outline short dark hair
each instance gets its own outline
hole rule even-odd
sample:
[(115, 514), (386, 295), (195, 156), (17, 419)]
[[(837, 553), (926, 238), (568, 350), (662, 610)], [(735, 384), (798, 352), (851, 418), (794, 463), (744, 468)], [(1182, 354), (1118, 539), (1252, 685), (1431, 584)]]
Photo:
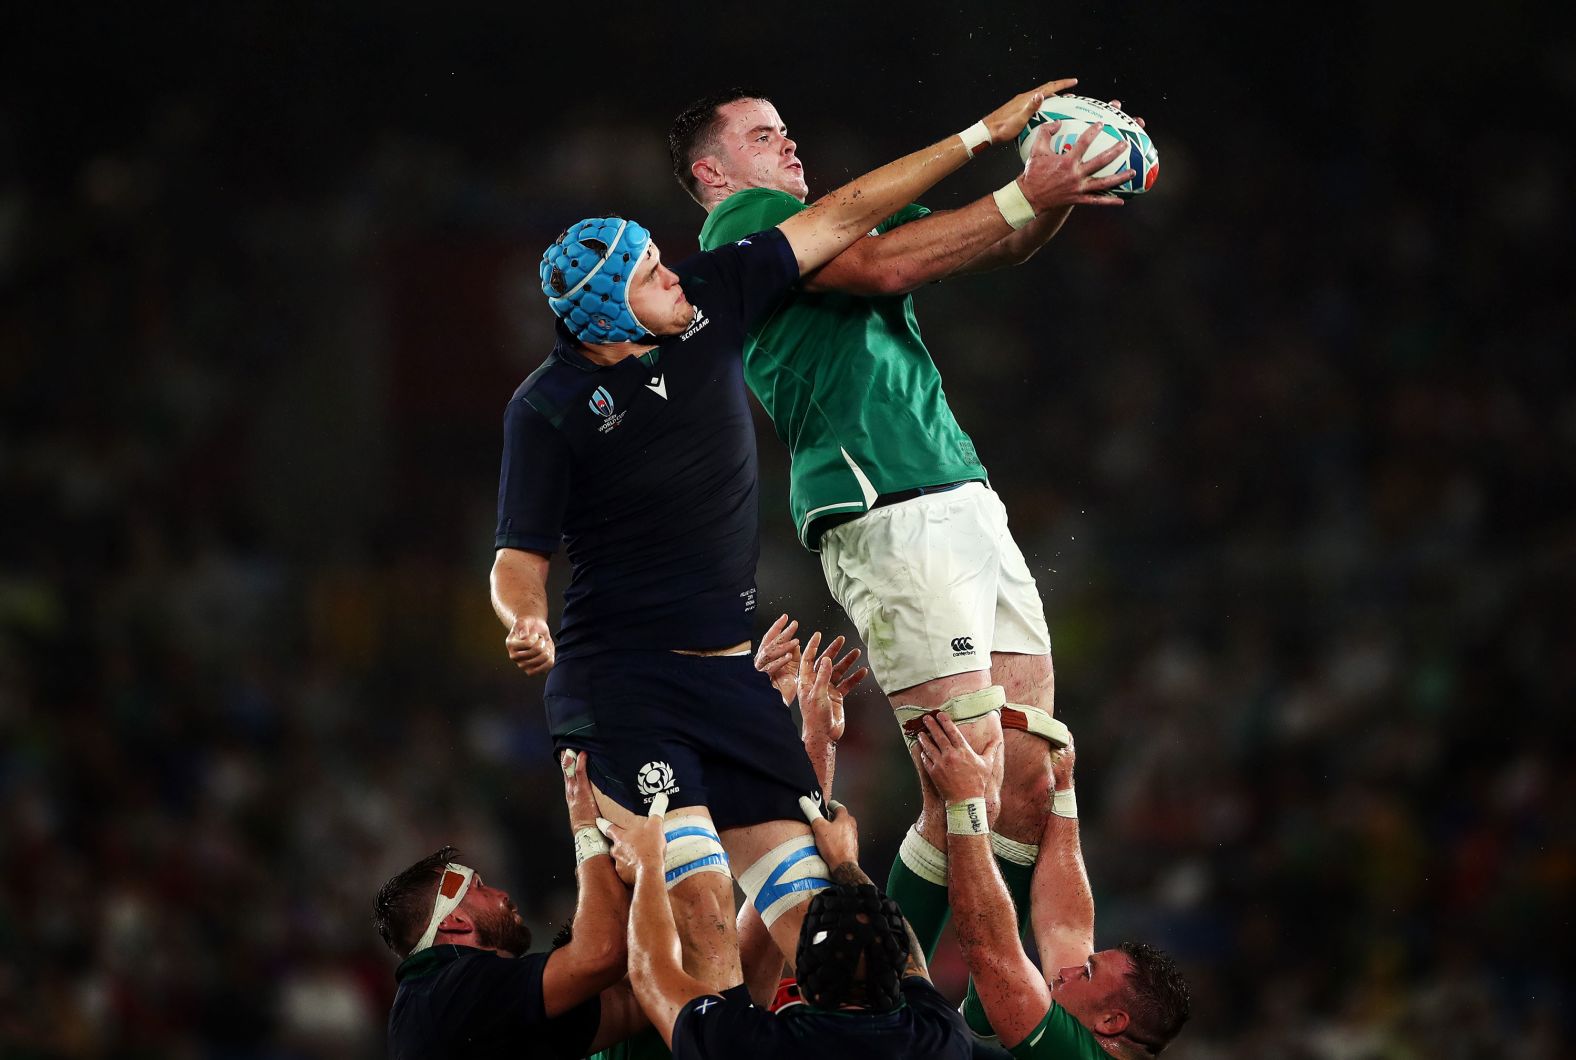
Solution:
[(1128, 942), (1117, 947), (1130, 959), (1128, 1010), (1130, 1022), (1128, 1035), (1157, 1054), (1174, 1039), (1190, 1016), (1190, 992), (1181, 971), (1170, 956), (1148, 944)]
[(712, 92), (696, 100), (683, 109), (670, 125), (668, 141), (674, 177), (685, 191), (698, 202), (702, 202), (698, 186), (690, 167), (713, 144), (720, 119), (718, 112), (721, 107), (740, 100), (755, 99), (770, 102), (768, 97), (747, 88), (735, 86)]
[(459, 858), (460, 853), (454, 846), (445, 846), (389, 879), (380, 889), (375, 899), (372, 919), (382, 939), (397, 956), (406, 957), (414, 946), (432, 913), (433, 904), (445, 865)]

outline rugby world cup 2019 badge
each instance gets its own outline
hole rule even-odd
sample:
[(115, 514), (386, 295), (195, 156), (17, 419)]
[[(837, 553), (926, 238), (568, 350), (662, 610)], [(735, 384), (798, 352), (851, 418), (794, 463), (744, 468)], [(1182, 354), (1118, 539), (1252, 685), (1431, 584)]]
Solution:
[(617, 427), (623, 420), (625, 413), (615, 411), (615, 406), (612, 394), (604, 387), (598, 386), (589, 400), (588, 405), (593, 413), (601, 416), (604, 420), (598, 428), (601, 433), (606, 433)]
[(651, 761), (643, 765), (638, 772), (636, 779), (638, 790), (648, 805), (656, 794), (672, 794), (679, 791), (679, 786), (676, 781), (671, 765), (664, 761)]

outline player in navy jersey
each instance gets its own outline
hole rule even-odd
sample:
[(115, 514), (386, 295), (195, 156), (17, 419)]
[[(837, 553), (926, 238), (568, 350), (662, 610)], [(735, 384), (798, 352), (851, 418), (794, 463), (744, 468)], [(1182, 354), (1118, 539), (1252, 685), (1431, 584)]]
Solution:
[(448, 846), (399, 873), (385, 884), (375, 900), (374, 921), (385, 942), (402, 960), (395, 974), (399, 984), (388, 1022), (389, 1055), (396, 1060), (435, 1057), (475, 1058), (530, 1056), (576, 1058), (634, 1033), (646, 1024), (626, 984), (618, 985), (625, 973), (624, 925), (630, 900), (595, 824), (596, 812), (582, 757), (565, 754), (564, 766), (566, 802), (577, 848), (579, 898), (570, 941), (548, 953), (528, 953), (531, 937), (507, 891), (485, 883), (481, 874), (458, 862), (458, 851)]
[[(545, 705), (556, 746), (586, 751), (602, 814), (621, 825), (640, 819), (658, 796), (668, 799), (666, 875), (689, 973), (716, 990), (741, 981), (730, 877), (736, 877), (785, 956), (793, 955), (806, 902), (828, 879), (796, 801), (817, 792), (816, 779), (778, 694), (750, 660), (758, 540), (757, 451), (741, 365), (746, 333), (800, 276), (828, 261), (886, 216), (962, 165), (979, 147), (1012, 140), (1044, 97), (1043, 88), (1017, 96), (965, 132), (862, 176), (779, 225), (667, 267), (645, 228), (620, 218), (594, 218), (572, 226), (545, 252), (539, 275), (558, 322), (554, 352), (518, 389), (506, 412), (492, 596), (511, 658), (528, 675), (548, 671)], [(547, 625), (546, 582), (550, 556), (563, 543), (573, 570), (556, 643)]]
[(660, 820), (640, 818), (625, 829), (610, 827), (621, 877), (634, 879), (629, 932), (630, 983), (645, 1014), (671, 1048), (675, 1060), (750, 1057), (754, 1060), (795, 1060), (812, 1055), (826, 1060), (971, 1060), (974, 1045), (961, 1017), (930, 983), (922, 948), (895, 902), (878, 890), (859, 866), (857, 823), (846, 808), (831, 802), (832, 818), (826, 819), (817, 804), (804, 797), (801, 811), (813, 822), (814, 840), (830, 869), (831, 886), (818, 891), (808, 906), (796, 945), (797, 986), (803, 1005), (758, 1007), (738, 980), (722, 988), (704, 983), (680, 967), (674, 921), (663, 893), (665, 842)]

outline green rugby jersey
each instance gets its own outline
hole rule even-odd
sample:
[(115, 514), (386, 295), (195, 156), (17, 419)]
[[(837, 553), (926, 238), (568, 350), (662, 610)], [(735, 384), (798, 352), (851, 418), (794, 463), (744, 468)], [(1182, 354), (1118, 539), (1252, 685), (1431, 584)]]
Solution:
[[(744, 352), (745, 380), (771, 418), (791, 457), (790, 507), (801, 542), (817, 551), (819, 531), (814, 524), (825, 516), (865, 512), (879, 495), (946, 483), (987, 478), (972, 443), (948, 407), (939, 373), (921, 338), (910, 296), (865, 297), (836, 293), (811, 293), (796, 289), (749, 333)], [(775, 226), (807, 207), (786, 192), (749, 188), (732, 195), (710, 213), (699, 236), (702, 249), (709, 250)], [(909, 205), (874, 229), (881, 234), (930, 213), (923, 206)]]
[(1108, 1055), (1101, 1047), (1097, 1038), (1077, 1020), (1053, 1000), (1045, 1016), (1025, 1040), (1008, 1050), (1016, 1060), (1108, 1060)]

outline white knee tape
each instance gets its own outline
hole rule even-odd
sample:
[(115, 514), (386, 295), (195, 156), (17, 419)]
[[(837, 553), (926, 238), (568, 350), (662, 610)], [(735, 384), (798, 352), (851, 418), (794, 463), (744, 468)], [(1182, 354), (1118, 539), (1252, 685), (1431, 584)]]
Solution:
[(945, 887), (948, 882), (947, 855), (945, 851), (936, 847), (923, 838), (916, 824), (909, 829), (900, 846), (899, 858), (908, 869), (921, 878), (935, 885)]
[(1023, 843), (1011, 840), (999, 834), (991, 833), (991, 848), (998, 859), (1022, 866), (1032, 866), (1036, 863), (1040, 849), (1038, 844)]
[(1004, 704), (1002, 711), (1002, 729), (1020, 729), (1042, 738), (1054, 748), (1059, 749), (1068, 746), (1072, 740), (1069, 728), (1049, 713), (1037, 707), (1021, 704)]
[(726, 854), (715, 831), (713, 823), (709, 818), (693, 815), (671, 818), (666, 821), (665, 835), (667, 842), (664, 865), (666, 886), (670, 890), (683, 880), (697, 873), (712, 872), (732, 877)]
[(820, 856), (812, 835), (803, 835), (789, 840), (772, 849), (739, 877), (739, 884), (756, 908), (766, 926), (770, 927), (785, 913), (796, 906), (809, 901), (816, 891), (830, 886), (829, 869)]
[(993, 685), (986, 688), (951, 697), (936, 708), (930, 708), (908, 705), (895, 707), (895, 714), (908, 744), (913, 745), (917, 740), (918, 734), (924, 731), (923, 717), (939, 711), (948, 715), (957, 725), (978, 719), (1003, 708), (1006, 702), (1003, 686)]

